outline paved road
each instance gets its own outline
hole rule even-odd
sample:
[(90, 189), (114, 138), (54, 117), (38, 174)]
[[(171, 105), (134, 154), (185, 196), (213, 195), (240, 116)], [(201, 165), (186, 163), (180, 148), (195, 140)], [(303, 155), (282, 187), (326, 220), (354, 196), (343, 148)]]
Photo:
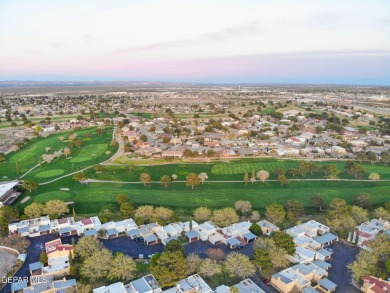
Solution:
[[(39, 236), (41, 237), (28, 238), (31, 244), (27, 251), (27, 257), (25, 262), (19, 270), (15, 275), (15, 277), (23, 277), (30, 276), (29, 269), (29, 264), (39, 261), (40, 252), (44, 251), (44, 244), (57, 238), (55, 235), (49, 234), (50, 235)], [(11, 292), (11, 284), (7, 284), (0, 292), (3, 293), (7, 293)], [(72, 237), (65, 237), (61, 239), (64, 244), (71, 244), (72, 240)], [(77, 237), (74, 239), (77, 240)]]
[(345, 267), (350, 263), (354, 261), (359, 251), (359, 248), (346, 244), (341, 241), (340, 242), (333, 244), (329, 246), (334, 252), (332, 259), (328, 261), (332, 266), (329, 271), (329, 275), (328, 278), (332, 281), (337, 284), (336, 292), (345, 293), (355, 293), (362, 292), (357, 289), (352, 285), (351, 278), (351, 272)]
[[(350, 246), (342, 242), (331, 245), (330, 247), (334, 252), (333, 258), (329, 262), (332, 266), (329, 272), (329, 279), (338, 285), (336, 292), (345, 293), (356, 293), (360, 292), (351, 284), (351, 273), (345, 268), (348, 264), (354, 261), (359, 250), (358, 248)], [(142, 242), (136, 242), (127, 236), (124, 236), (109, 240), (102, 240), (103, 245), (114, 253), (121, 252), (134, 258), (139, 258), (140, 254), (147, 258), (155, 253), (161, 253), (165, 247), (161, 243), (156, 245), (147, 246)], [(56, 239), (56, 235), (46, 235), (29, 239), (32, 245), (28, 248), (26, 261), (21, 268), (15, 275), (17, 277), (29, 276), (29, 264), (35, 262), (39, 261), (39, 256), (44, 248), (44, 243)], [(207, 249), (217, 247), (222, 249), (226, 256), (233, 251), (236, 251), (251, 257), (253, 253), (253, 246), (251, 243), (240, 249), (231, 250), (227, 246), (222, 244), (215, 246), (208, 241), (195, 241), (197, 242), (183, 244), (187, 254), (193, 253), (197, 253), (203, 258), (207, 256)], [(267, 286), (263, 283), (259, 274), (255, 274), (251, 279), (257, 284), (266, 292), (276, 293), (277, 291), (271, 286)], [(71, 236), (62, 238), (63, 243), (71, 243), (73, 237), (77, 243), (78, 237)], [(10, 292), (10, 285), (6, 285), (0, 293)]]

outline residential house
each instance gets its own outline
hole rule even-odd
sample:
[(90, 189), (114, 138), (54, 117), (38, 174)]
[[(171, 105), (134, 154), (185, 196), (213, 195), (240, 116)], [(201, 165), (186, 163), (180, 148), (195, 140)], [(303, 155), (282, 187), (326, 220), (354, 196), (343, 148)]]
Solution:
[(158, 283), (152, 274), (149, 274), (139, 279), (131, 281), (127, 286), (126, 284), (127, 293), (161, 293), (162, 291), (159, 284)]
[(209, 237), (217, 232), (217, 228), (218, 228), (215, 224), (210, 221), (205, 222), (195, 227), (193, 227), (193, 230), (197, 232), (199, 236), (200, 240), (205, 241), (209, 240)]
[(36, 293), (49, 293), (72, 292), (77, 290), (77, 284), (75, 279), (64, 279), (54, 280), (54, 277), (50, 275), (42, 277), (36, 278), (38, 277), (30, 277), (30, 286), (27, 286), (27, 282), (23, 281), (21, 282), (11, 284), (11, 292)]
[(263, 234), (270, 236), (271, 233), (273, 232), (280, 231), (280, 228), (270, 222), (266, 220), (262, 220), (256, 223), (261, 227)]
[(326, 278), (319, 280), (318, 285), (315, 287), (321, 290), (321, 292), (325, 292), (327, 293), (334, 292), (336, 289), (337, 285), (333, 282)]
[[(38, 275), (45, 276), (50, 275), (57, 276), (61, 276), (69, 274), (69, 270), (70, 266), (69, 262), (70, 258), (73, 258), (74, 256), (73, 246), (68, 244), (62, 244), (61, 238), (45, 243), (45, 251), (47, 255), (48, 261), (48, 266), (41, 268), (40, 273), (36, 270), (30, 275)], [(35, 263), (37, 268), (40, 266), (39, 263)]]
[(390, 230), (390, 222), (385, 220), (379, 219), (372, 219), (368, 221), (367, 221), (356, 227), (357, 229), (358, 239), (358, 243), (357, 245), (365, 249), (369, 249), (367, 246), (368, 241), (374, 239), (377, 235), (386, 231)]
[(50, 221), (51, 231), (54, 232), (58, 232), (61, 237), (66, 236), (77, 235), (77, 229), (76, 224), (73, 217), (66, 217), (68, 218), (55, 219)]
[(84, 235), (85, 236), (96, 236), (98, 231), (101, 230), (102, 226), (100, 219), (96, 216), (95, 216), (76, 222), (76, 226), (77, 234), (80, 236)]
[(93, 289), (93, 293), (127, 293), (127, 291), (123, 283), (121, 282), (116, 282), (118, 283), (114, 283), (107, 286), (103, 286), (98, 288)]
[(213, 291), (205, 281), (197, 274), (190, 276), (178, 282), (175, 287), (168, 289), (163, 291), (163, 293), (209, 293), (213, 292)]
[(236, 287), (238, 289), (239, 293), (265, 293), (265, 291), (264, 291), (250, 279), (248, 278), (234, 285), (234, 287)]
[(9, 233), (12, 234), (16, 234), (20, 236), (24, 236), (33, 237), (49, 234), (51, 231), (50, 222), (50, 218), (47, 216), (43, 216), (43, 217), (32, 219), (20, 221), (21, 222), (12, 223), (8, 225)]
[(305, 278), (298, 272), (291, 268), (286, 269), (271, 276), (271, 284), (278, 289), (278, 291), (283, 293), (298, 292), (302, 292), (304, 288), (310, 286), (311, 284), (310, 280), (309, 280)]
[(390, 281), (382, 280), (382, 279), (371, 276), (367, 276), (363, 278), (362, 278), (364, 282), (361, 288), (362, 291), (366, 293), (389, 293), (390, 291)]
[(158, 239), (156, 235), (154, 233), (162, 227), (157, 223), (150, 223), (148, 224), (147, 224), (139, 226), (139, 229), (141, 233), (141, 235), (144, 239), (144, 241), (149, 247), (149, 245), (153, 245), (158, 243)]

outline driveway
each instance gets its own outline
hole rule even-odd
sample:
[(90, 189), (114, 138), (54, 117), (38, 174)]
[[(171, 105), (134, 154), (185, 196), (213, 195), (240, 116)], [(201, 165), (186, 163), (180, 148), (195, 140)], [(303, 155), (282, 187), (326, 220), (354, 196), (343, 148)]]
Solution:
[(127, 236), (123, 236), (108, 240), (101, 240), (103, 244), (106, 248), (110, 250), (114, 253), (121, 252), (125, 254), (134, 258), (139, 258), (140, 254), (144, 255), (144, 258), (149, 258), (147, 257), (155, 253), (160, 253), (163, 251), (164, 245), (160, 243), (154, 245), (148, 246), (143, 242), (137, 242), (133, 240)]
[[(37, 237), (29, 238), (31, 245), (27, 250), (27, 254), (26, 261), (15, 275), (14, 277), (23, 277), (30, 276), (29, 268), (29, 264), (39, 261), (39, 257), (42, 251), (44, 251), (44, 243), (54, 240), (58, 238), (53, 234), (46, 235)], [(62, 243), (67, 244), (72, 244), (72, 237), (62, 237)], [(11, 292), (11, 284), (8, 284), (0, 291), (6, 293)], [(78, 237), (75, 237), (76, 242)]]
[(348, 245), (341, 241), (330, 246), (329, 246), (334, 252), (332, 259), (328, 261), (332, 266), (329, 270), (329, 275), (328, 277), (330, 280), (338, 285), (336, 291), (342, 293), (346, 292), (351, 293), (355, 293), (362, 292), (352, 285), (351, 280), (351, 273), (346, 266), (350, 263), (354, 261), (359, 251), (359, 248), (352, 246)]

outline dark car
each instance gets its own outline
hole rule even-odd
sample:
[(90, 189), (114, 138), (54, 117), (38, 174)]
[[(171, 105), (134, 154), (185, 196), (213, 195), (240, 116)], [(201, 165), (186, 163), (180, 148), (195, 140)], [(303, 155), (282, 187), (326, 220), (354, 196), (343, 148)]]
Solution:
[(270, 284), (269, 280), (267, 278), (263, 278), (262, 280), (265, 285), (269, 286)]

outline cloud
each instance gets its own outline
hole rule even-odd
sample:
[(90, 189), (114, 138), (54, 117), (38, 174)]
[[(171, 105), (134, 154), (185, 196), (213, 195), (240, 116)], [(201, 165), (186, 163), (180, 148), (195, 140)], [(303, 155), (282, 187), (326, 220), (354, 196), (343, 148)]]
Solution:
[(237, 39), (248, 36), (258, 34), (263, 32), (259, 22), (253, 21), (243, 25), (228, 27), (215, 31), (198, 35), (192, 38), (185, 39), (181, 39), (172, 41), (155, 43), (143, 46), (125, 48), (121, 49), (111, 52), (111, 54), (122, 54), (145, 51), (151, 51), (182, 47), (186, 47), (190, 46), (206, 44), (212, 42), (220, 42), (226, 40)]

